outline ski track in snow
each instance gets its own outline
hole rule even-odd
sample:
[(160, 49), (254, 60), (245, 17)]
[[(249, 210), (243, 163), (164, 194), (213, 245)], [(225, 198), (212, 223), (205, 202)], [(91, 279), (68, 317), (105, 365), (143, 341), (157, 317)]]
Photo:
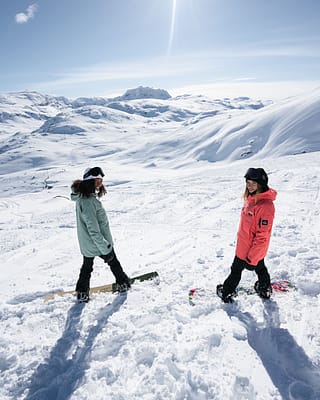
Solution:
[[(279, 193), (276, 203), (276, 215), (269, 253), (266, 261), (273, 278), (292, 279), (299, 289), (286, 294), (276, 294), (270, 302), (264, 302), (255, 296), (242, 295), (234, 305), (224, 305), (214, 294), (192, 308), (188, 303), (188, 290), (192, 287), (203, 287), (214, 292), (215, 286), (227, 276), (234, 254), (234, 247), (241, 206), (242, 175), (248, 164), (242, 161), (233, 164), (201, 166), (195, 169), (150, 171), (139, 179), (131, 167), (119, 169), (112, 178), (119, 183), (108, 186), (108, 195), (103, 200), (116, 242), (115, 247), (120, 260), (130, 275), (156, 270), (160, 273), (160, 284), (150, 281), (135, 284), (126, 295), (99, 294), (86, 305), (78, 305), (71, 295), (44, 303), (43, 296), (52, 290), (73, 288), (81, 263), (76, 236), (74, 204), (67, 199), (72, 175), (72, 166), (59, 178), (51, 190), (23, 194), (22, 187), (14, 197), (3, 195), (0, 202), (0, 238), (2, 267), (0, 317), (2, 334), (0, 340), (0, 399), (5, 400), (85, 400), (89, 399), (142, 400), (320, 400), (320, 324), (318, 316), (320, 292), (319, 224), (319, 153), (313, 154), (264, 160), (263, 164), (270, 173), (270, 183)], [(112, 276), (101, 260), (96, 259), (91, 286), (112, 282)], [(242, 282), (250, 286), (254, 283), (256, 276), (245, 270)]]

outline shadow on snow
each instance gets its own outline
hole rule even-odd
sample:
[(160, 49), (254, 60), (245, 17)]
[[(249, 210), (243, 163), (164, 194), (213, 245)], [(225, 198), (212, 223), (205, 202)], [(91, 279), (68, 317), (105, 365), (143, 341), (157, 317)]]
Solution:
[(248, 312), (243, 313), (238, 310), (230, 309), (226, 310), (230, 317), (233, 316), (239, 319), (247, 331), (248, 342), (260, 358), (275, 387), (279, 390), (283, 400), (316, 400), (320, 399), (320, 371), (308, 358), (304, 351), (296, 342), (287, 329), (280, 328), (279, 310), (276, 302), (271, 300), (264, 302), (264, 323), (259, 325)]
[(89, 366), (90, 358), (90, 353), (95, 339), (101, 332), (108, 320), (114, 313), (118, 311), (127, 298), (126, 294), (116, 297), (112, 303), (102, 308), (98, 313), (97, 324), (90, 327), (85, 343), (80, 348), (79, 344), (70, 359), (70, 353), (77, 342), (81, 335), (80, 322), (80, 318), (85, 305), (76, 303), (69, 311), (62, 337), (58, 340), (45, 363), (40, 365), (32, 376), (28, 393), (25, 400), (67, 400), (77, 387), (84, 375), (86, 370)]

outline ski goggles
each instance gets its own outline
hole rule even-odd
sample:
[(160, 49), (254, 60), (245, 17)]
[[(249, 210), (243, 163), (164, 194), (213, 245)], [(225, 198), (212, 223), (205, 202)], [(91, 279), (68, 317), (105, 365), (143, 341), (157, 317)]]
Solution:
[(83, 178), (83, 180), (97, 179), (98, 178), (103, 179), (104, 175), (104, 174), (101, 168), (99, 167), (96, 167), (92, 168), (87, 168), (84, 173)]

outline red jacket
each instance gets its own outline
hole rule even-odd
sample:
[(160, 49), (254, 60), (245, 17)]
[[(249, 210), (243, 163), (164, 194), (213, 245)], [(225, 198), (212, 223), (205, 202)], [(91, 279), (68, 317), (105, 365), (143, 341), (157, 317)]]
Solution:
[(276, 199), (277, 193), (274, 189), (269, 189), (269, 190), (256, 196), (254, 195), (247, 198), (242, 209), (237, 238), (236, 252), (236, 256), (253, 266), (257, 265), (259, 261), (265, 257), (268, 250), (274, 216), (275, 210), (273, 202)]

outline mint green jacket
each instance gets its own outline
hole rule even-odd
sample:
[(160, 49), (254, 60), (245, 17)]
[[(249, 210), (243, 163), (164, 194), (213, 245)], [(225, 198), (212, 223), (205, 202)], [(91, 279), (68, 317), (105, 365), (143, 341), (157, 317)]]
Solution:
[(76, 202), (77, 233), (81, 254), (86, 257), (92, 257), (109, 254), (112, 250), (113, 246), (113, 241), (106, 212), (101, 203), (97, 198), (95, 194), (92, 194), (89, 198), (83, 197), (76, 193), (71, 193), (71, 200)]

